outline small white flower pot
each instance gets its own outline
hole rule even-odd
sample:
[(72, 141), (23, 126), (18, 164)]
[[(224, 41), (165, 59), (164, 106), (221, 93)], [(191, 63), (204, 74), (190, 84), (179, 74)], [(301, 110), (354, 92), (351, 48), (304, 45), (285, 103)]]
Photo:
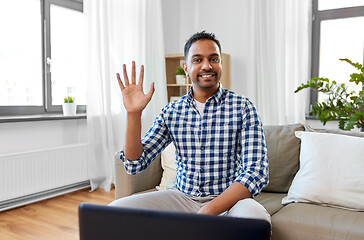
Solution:
[(186, 84), (186, 76), (184, 75), (176, 75), (176, 83), (179, 84)]
[(76, 111), (77, 107), (76, 103), (63, 103), (63, 115), (66, 116), (74, 116), (76, 115)]

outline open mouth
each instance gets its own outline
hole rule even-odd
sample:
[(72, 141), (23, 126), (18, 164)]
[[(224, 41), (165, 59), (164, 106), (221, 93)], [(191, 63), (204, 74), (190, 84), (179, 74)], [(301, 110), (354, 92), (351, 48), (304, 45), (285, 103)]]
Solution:
[(208, 80), (215, 76), (215, 73), (201, 73), (203, 74), (199, 74), (198, 76), (206, 80)]

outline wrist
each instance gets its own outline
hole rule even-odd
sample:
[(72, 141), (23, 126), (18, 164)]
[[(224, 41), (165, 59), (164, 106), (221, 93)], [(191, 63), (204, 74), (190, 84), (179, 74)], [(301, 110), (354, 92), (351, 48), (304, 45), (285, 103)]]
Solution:
[(219, 214), (219, 213), (215, 206), (214, 207), (214, 203), (210, 202), (208, 203), (201, 208), (198, 213), (200, 214), (215, 215)]
[(134, 111), (132, 112), (127, 112), (127, 117), (133, 119), (140, 119), (142, 115), (142, 111)]

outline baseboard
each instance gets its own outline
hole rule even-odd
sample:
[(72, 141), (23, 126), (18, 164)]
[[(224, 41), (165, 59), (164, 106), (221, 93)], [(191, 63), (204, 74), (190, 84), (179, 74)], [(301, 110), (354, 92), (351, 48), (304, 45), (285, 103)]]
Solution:
[(91, 187), (89, 180), (81, 182), (53, 189), (37, 193), (16, 198), (0, 202), (0, 212), (22, 206), (32, 203), (47, 199), (66, 194), (72, 192)]

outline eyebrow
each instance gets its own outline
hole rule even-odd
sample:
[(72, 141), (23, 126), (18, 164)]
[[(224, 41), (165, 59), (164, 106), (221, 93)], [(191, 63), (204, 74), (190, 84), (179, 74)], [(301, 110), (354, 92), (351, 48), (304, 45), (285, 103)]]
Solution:
[[(200, 54), (195, 54), (190, 57), (192, 58), (197, 57), (201, 57), (204, 55)], [(214, 54), (209, 55), (209, 57), (218, 56), (220, 55), (216, 53), (212, 53)]]

